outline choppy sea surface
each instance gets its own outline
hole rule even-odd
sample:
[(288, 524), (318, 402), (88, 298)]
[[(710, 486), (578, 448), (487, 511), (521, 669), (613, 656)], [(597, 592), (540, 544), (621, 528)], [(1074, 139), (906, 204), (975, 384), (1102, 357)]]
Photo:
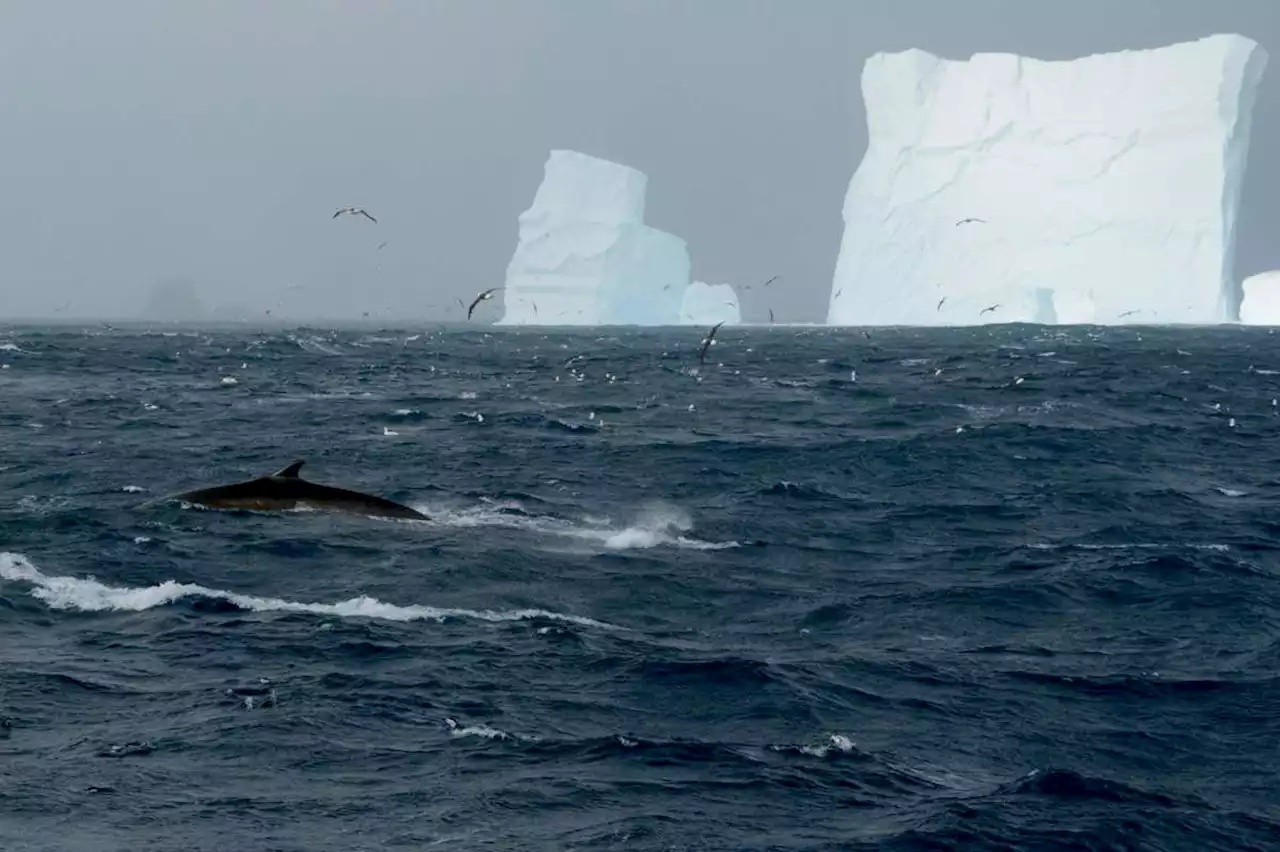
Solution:
[[(1031, 327), (928, 330), (724, 327), (699, 370), (700, 330), (82, 328), (0, 328), (0, 848), (20, 850), (1197, 850), (1280, 850), (1280, 338), (1264, 329)], [(421, 509), (428, 522), (210, 510), (156, 497), (270, 473), (298, 458), (308, 479), (374, 492)]]

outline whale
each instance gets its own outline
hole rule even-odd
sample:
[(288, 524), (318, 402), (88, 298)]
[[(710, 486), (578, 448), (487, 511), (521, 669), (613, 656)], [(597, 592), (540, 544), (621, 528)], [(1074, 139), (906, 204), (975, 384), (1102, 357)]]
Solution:
[(175, 500), (211, 509), (234, 509), (277, 512), (305, 509), (376, 518), (429, 520), (428, 516), (412, 508), (378, 496), (306, 480), (299, 475), (305, 460), (296, 460), (284, 468), (270, 475), (228, 484), (196, 489), (175, 494), (150, 503)]

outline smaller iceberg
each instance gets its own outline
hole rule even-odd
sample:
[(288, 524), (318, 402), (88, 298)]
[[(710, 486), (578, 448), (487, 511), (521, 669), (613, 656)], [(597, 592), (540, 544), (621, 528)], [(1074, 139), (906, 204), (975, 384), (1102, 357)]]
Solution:
[(636, 169), (573, 151), (553, 150), (545, 165), (544, 177), (529, 208), (519, 216), (519, 241), (507, 268), (501, 325), (672, 325), (678, 323), (683, 295), (690, 280), (690, 259), (685, 241), (643, 223), (648, 176)]
[(1280, 326), (1280, 270), (1260, 273), (1247, 278), (1241, 283), (1242, 295), (1239, 316), (1240, 323), (1250, 325)]
[(680, 314), (680, 324), (710, 326), (719, 323), (734, 325), (741, 324), (740, 303), (734, 288), (727, 284), (710, 285), (699, 281), (694, 281), (685, 289)]

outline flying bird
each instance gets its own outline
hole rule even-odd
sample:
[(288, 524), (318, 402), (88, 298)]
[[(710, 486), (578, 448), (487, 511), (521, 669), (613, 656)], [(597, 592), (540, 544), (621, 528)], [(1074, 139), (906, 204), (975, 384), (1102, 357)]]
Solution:
[(1000, 307), (1000, 304), (996, 304), (985, 308), (980, 311), (980, 315), (984, 314), (988, 312), (992, 312)]
[(344, 207), (335, 212), (332, 218), (336, 218), (341, 215), (345, 214), (354, 215), (363, 215), (375, 224), (378, 220), (368, 213), (364, 208), (350, 207)]
[(969, 217), (956, 222), (955, 225), (958, 227), (965, 224), (970, 223), (986, 223), (986, 220), (980, 218), (974, 217)]
[(700, 353), (699, 360), (700, 365), (705, 363), (705, 357), (708, 350), (714, 339), (715, 335), (719, 328), (723, 325), (725, 321), (720, 321), (713, 326), (704, 340)]
[(496, 292), (503, 288), (499, 287), (495, 287), (483, 291), (479, 294), (475, 298), (468, 308), (467, 317), (469, 321), (475, 308), (480, 302), (491, 299)]
[(770, 323), (774, 323), (774, 311), (771, 309), (769, 309), (769, 315)]
[(939, 312), (944, 302), (946, 301), (947, 297), (944, 296), (937, 304), (936, 310)]

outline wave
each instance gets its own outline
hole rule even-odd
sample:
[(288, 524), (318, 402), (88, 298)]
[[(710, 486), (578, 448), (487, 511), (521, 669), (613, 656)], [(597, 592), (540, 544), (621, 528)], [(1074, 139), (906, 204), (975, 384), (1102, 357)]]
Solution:
[(1185, 678), (1163, 677), (1152, 674), (1099, 676), (1058, 674), (1033, 671), (1012, 671), (1005, 674), (1014, 679), (1096, 697), (1134, 700), (1182, 696), (1198, 697), (1216, 693), (1228, 693), (1244, 691), (1255, 683), (1212, 678)]
[(31, 594), (53, 609), (92, 612), (114, 611), (139, 612), (175, 603), (186, 598), (196, 598), (198, 602), (219, 602), (222, 610), (227, 606), (255, 612), (303, 613), (344, 618), (365, 618), (403, 622), (430, 620), (441, 622), (451, 618), (495, 622), (546, 620), (570, 623), (585, 627), (621, 631), (626, 628), (585, 617), (532, 608), (509, 610), (475, 610), (417, 605), (394, 605), (364, 595), (334, 603), (301, 602), (247, 595), (171, 580), (147, 587), (126, 587), (110, 586), (90, 578), (45, 575), (23, 554), (0, 552), (0, 579), (15, 582), (27, 582), (35, 586)]
[(1067, 769), (1053, 769), (1046, 771), (1036, 770), (1006, 787), (1003, 792), (1015, 795), (1032, 795), (1071, 800), (1095, 799), (1124, 804), (1145, 804), (1174, 805), (1176, 800), (1161, 793), (1145, 790), (1117, 781), (1085, 775)]
[(818, 744), (784, 745), (769, 746), (771, 750), (781, 752), (792, 752), (810, 757), (825, 758), (835, 755), (843, 755), (860, 754), (859, 750), (851, 738), (845, 735), (832, 733), (828, 735), (825, 741)]
[[(893, 848), (950, 849), (1070, 848), (1082, 850), (1128, 848), (1195, 849), (1260, 849), (1273, 847), (1277, 828), (1263, 816), (1216, 809), (1194, 794), (1166, 792), (1067, 769), (1035, 770), (1016, 780), (997, 785), (994, 789), (947, 802), (896, 836)], [(1094, 827), (1110, 822), (1107, 829)], [(1107, 821), (1102, 814), (1115, 815)]]
[(764, 497), (778, 497), (790, 499), (799, 502), (821, 502), (846, 503), (856, 499), (831, 489), (816, 485), (800, 483), (788, 480), (779, 480), (771, 485), (759, 489), (757, 493)]
[(993, 786), (987, 781), (974, 779), (927, 764), (905, 763), (898, 758), (862, 749), (849, 735), (829, 731), (817, 739), (775, 743), (647, 737), (620, 733), (580, 737), (543, 736), (506, 730), (481, 722), (465, 722), (448, 716), (443, 722), (453, 740), (469, 740), (472, 747), (516, 752), (543, 761), (574, 759), (593, 763), (604, 760), (634, 761), (651, 768), (676, 767), (686, 769), (699, 766), (714, 767), (715, 785), (728, 784), (744, 788), (765, 788), (780, 784), (793, 789), (859, 791), (861, 804), (874, 805), (892, 791), (902, 795), (986, 792)]
[(465, 725), (452, 718), (445, 718), (445, 724), (449, 731), (451, 736), (456, 738), (471, 737), (494, 740), (511, 740), (515, 739), (531, 741), (536, 741), (537, 737), (521, 737), (483, 724)]
[(317, 354), (334, 355), (342, 355), (343, 351), (331, 336), (327, 338), (314, 335), (308, 335), (286, 334), (286, 339), (304, 351)]
[(644, 660), (637, 665), (642, 677), (661, 683), (713, 685), (717, 684), (740, 685), (756, 688), (779, 680), (767, 662), (734, 656), (697, 660)]
[(1114, 550), (1120, 551), (1129, 550), (1170, 549), (1184, 547), (1189, 549), (1219, 552), (1226, 552), (1232, 549), (1230, 545), (1223, 543), (1165, 542), (1086, 543), (1065, 542), (1067, 543), (1030, 543), (1026, 547), (1037, 550), (1095, 550), (1099, 551)]
[(842, 756), (870, 759), (871, 755), (860, 750), (849, 736), (836, 733), (827, 734), (817, 743), (760, 744), (671, 739), (652, 739), (634, 735), (614, 734), (572, 738), (543, 737), (535, 734), (508, 731), (480, 722), (465, 723), (447, 716), (443, 721), (452, 738), (470, 738), (521, 744), (548, 757), (571, 755), (597, 760), (612, 757), (639, 758), (651, 765), (683, 765), (703, 763), (757, 763), (765, 759), (767, 753), (825, 759)]

